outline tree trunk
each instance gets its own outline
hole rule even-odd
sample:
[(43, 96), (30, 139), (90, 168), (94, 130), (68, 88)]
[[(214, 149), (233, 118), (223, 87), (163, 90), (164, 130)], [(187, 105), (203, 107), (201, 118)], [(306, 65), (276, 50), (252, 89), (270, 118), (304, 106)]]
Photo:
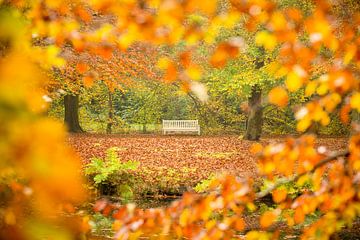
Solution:
[(249, 115), (247, 121), (246, 130), (244, 138), (247, 140), (255, 141), (260, 139), (261, 134), (262, 130), (263, 118), (263, 110), (261, 104), (261, 89), (259, 85), (254, 85), (251, 91), (251, 95), (248, 100), (250, 111), (249, 110)]
[(147, 133), (147, 127), (145, 122), (143, 125), (143, 133)]
[[(261, 103), (261, 97), (262, 93), (261, 88), (258, 84), (256, 84), (252, 86), (251, 93), (251, 94), (248, 100), (248, 104), (250, 109), (248, 119), (247, 118), (246, 130), (244, 138), (248, 140), (254, 141), (259, 140), (262, 132), (263, 118), (263, 111)], [(256, 59), (255, 66), (256, 69), (261, 69), (265, 64), (265, 63), (264, 59), (260, 57)], [(265, 52), (264, 48), (259, 48), (259, 55), (264, 57), (265, 53)]]
[(108, 119), (106, 132), (107, 134), (111, 134), (112, 133), (113, 117), (113, 96), (111, 92), (112, 91), (109, 91), (108, 98)]
[(79, 133), (84, 132), (81, 127), (79, 121), (79, 99), (78, 95), (65, 95), (64, 97), (65, 117), (64, 121), (68, 128), (68, 131), (74, 133)]

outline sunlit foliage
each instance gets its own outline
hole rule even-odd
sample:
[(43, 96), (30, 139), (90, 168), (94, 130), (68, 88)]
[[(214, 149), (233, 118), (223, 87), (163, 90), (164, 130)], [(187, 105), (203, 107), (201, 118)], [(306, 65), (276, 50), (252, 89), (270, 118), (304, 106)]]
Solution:
[[(285, 77), (284, 86), (275, 88), (270, 92), (269, 101), (284, 108), (288, 100), (287, 93), (305, 89), (306, 94), (311, 100), (295, 111), (298, 132), (304, 133), (315, 123), (328, 126), (331, 113), (338, 112), (345, 123), (351, 122), (350, 112), (360, 111), (359, 74), (359, 18), (357, 1), (316, 1), (307, 14), (296, 8), (278, 8), (274, 2), (262, 0), (231, 0), (222, 4), (217, 1), (178, 0), (120, 1), (111, 0), (71, 1), (47, 0), (43, 1), (18, 0), (14, 1), (0, 1), (0, 108), (1, 202), (1, 233), (4, 238), (11, 235), (19, 239), (32, 239), (36, 236), (51, 235), (66, 239), (88, 229), (86, 223), (77, 227), (59, 229), (64, 211), (71, 212), (75, 209), (72, 204), (81, 202), (84, 196), (79, 175), (80, 167), (76, 158), (65, 144), (64, 128), (40, 115), (48, 102), (46, 76), (52, 67), (64, 68), (68, 67), (59, 53), (66, 47), (71, 47), (76, 53), (85, 53), (108, 60), (118, 51), (124, 51), (138, 42), (157, 45), (173, 45), (184, 42), (189, 50), (180, 53), (174, 58), (165, 57), (160, 59), (157, 64), (163, 80), (169, 83), (179, 82), (185, 91), (193, 90), (203, 102), (208, 99), (205, 87), (196, 81), (202, 77), (202, 67), (192, 60), (190, 48), (202, 42), (216, 45), (208, 62), (215, 68), (224, 67), (228, 61), (241, 56), (243, 46), (241, 38), (231, 38), (218, 43), (216, 37), (223, 28), (231, 28), (241, 21), (249, 31), (255, 32), (255, 43), (269, 52), (279, 51), (276, 63), (272, 65), (276, 77)], [(264, 239), (277, 238), (280, 232), (271, 226), (278, 220), (285, 218), (287, 225), (292, 226), (302, 223), (309, 214), (319, 210), (322, 216), (303, 231), (302, 239), (315, 238), (326, 239), (343, 227), (349, 226), (360, 213), (359, 193), (360, 143), (359, 125), (355, 123), (346, 151), (333, 153), (322, 147), (315, 148), (315, 137), (306, 134), (296, 139), (286, 139), (284, 143), (262, 147), (257, 145), (252, 149), (259, 158), (259, 172), (266, 178), (274, 181), (274, 185), (258, 193), (251, 180), (242, 180), (229, 176), (214, 182), (213, 192), (205, 196), (189, 193), (166, 209), (139, 210), (130, 205), (120, 208), (102, 201), (96, 204), (96, 209), (106, 215), (113, 213), (116, 238), (123, 239), (149, 234), (160, 233), (167, 237), (183, 237), (199, 239), (228, 239), (245, 229), (244, 212), (254, 210), (254, 201), (272, 193), (277, 208), (266, 212), (259, 219), (261, 229), (250, 231), (246, 234), (249, 239)], [(282, 184), (293, 181), (301, 185), (306, 180), (313, 184), (314, 190), (303, 193), (295, 199), (288, 198), (287, 193), (280, 189)], [(89, 64), (78, 62), (75, 67), (79, 74), (84, 74), (83, 84), (90, 87), (93, 81)], [(109, 21), (93, 28), (85, 25), (98, 15), (112, 16)], [(354, 7), (346, 8), (347, 2)]]

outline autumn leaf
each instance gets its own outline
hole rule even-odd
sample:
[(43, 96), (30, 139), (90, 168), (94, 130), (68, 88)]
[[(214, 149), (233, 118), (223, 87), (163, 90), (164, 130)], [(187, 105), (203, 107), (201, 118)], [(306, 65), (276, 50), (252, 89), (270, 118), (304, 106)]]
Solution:
[(277, 11), (272, 14), (270, 22), (271, 28), (275, 30), (276, 31), (281, 31), (286, 29), (288, 23), (285, 17), (282, 12), (278, 11)]
[(298, 208), (295, 210), (294, 219), (295, 223), (298, 224), (302, 223), (305, 219), (305, 215), (302, 209), (303, 208)]
[(261, 215), (260, 220), (260, 224), (262, 228), (267, 228), (271, 226), (276, 220), (277, 218), (277, 214), (274, 213), (274, 211), (269, 211), (265, 212), (265, 213)]
[(350, 120), (351, 105), (347, 104), (343, 106), (340, 111), (340, 117), (341, 121), (345, 124), (348, 124)]
[(235, 226), (234, 226), (237, 231), (243, 231), (245, 228), (245, 223), (244, 219), (240, 218), (237, 218), (235, 221)]
[(279, 203), (283, 201), (287, 198), (287, 191), (284, 189), (278, 189), (274, 190), (272, 194), (274, 202), (277, 203)]
[(275, 36), (270, 33), (266, 31), (262, 31), (256, 34), (255, 43), (260, 46), (263, 46), (265, 49), (270, 50), (274, 50), (277, 44), (277, 40)]
[(305, 95), (308, 97), (312, 95), (316, 92), (316, 87), (317, 89), (318, 83), (316, 81), (313, 81), (309, 82), (306, 86), (305, 91)]
[(358, 93), (353, 94), (350, 99), (350, 106), (354, 109), (356, 109), (359, 113), (360, 111), (360, 93), (356, 92)]
[(84, 76), (83, 79), (83, 83), (85, 87), (92, 87), (94, 82), (94, 77), (91, 75), (86, 75), (88, 76)]
[(256, 143), (252, 145), (250, 150), (251, 152), (251, 153), (255, 154), (259, 154), (263, 149), (263, 147), (260, 143)]
[[(190, 51), (186, 51), (181, 53), (179, 59), (180, 57), (180, 62), (183, 67), (188, 68), (190, 66), (191, 62), (191, 55)], [(161, 66), (161, 63), (160, 64)]]
[(77, 63), (76, 68), (79, 73), (82, 74), (89, 70), (89, 66), (85, 63), (83, 62), (79, 62), (81, 63)]
[(240, 38), (234, 38), (236, 39), (231, 39), (218, 45), (210, 60), (210, 64), (215, 67), (218, 68), (225, 66), (228, 60), (232, 59), (238, 56), (240, 50), (243, 46), (243, 40)]
[(286, 91), (286, 90), (281, 87), (276, 87), (272, 89), (269, 94), (269, 102), (273, 104), (277, 105), (281, 107), (283, 107), (287, 106), (288, 102), (288, 95)]
[(303, 81), (301, 77), (296, 73), (294, 72), (290, 72), (287, 76), (285, 83), (290, 92), (294, 92), (301, 88), (303, 83)]
[(165, 72), (164, 78), (165, 82), (169, 83), (173, 82), (177, 80), (177, 69), (175, 64), (171, 61), (168, 65)]
[(79, 6), (76, 7), (74, 12), (85, 22), (90, 22), (92, 18), (92, 17), (88, 11), (83, 8), (83, 7), (79, 5)]

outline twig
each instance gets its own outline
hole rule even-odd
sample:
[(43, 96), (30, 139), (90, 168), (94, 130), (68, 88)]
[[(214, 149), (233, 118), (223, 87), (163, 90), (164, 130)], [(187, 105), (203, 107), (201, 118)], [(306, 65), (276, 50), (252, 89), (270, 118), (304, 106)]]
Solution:
[(256, 193), (256, 199), (260, 199), (266, 196), (272, 192), (274, 190), (284, 184), (297, 181), (298, 180), (303, 176), (313, 172), (318, 168), (338, 158), (343, 156), (347, 156), (349, 153), (348, 149), (345, 151), (341, 151), (331, 155), (325, 158), (316, 164), (314, 166), (311, 171), (309, 171), (299, 174), (293, 176), (289, 178), (283, 178), (281, 179), (272, 186), (263, 191)]

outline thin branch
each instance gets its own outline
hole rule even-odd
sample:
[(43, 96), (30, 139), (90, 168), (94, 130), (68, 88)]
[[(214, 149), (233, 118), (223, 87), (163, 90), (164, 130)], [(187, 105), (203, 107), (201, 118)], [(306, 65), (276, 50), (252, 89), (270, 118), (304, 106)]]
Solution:
[(256, 199), (260, 199), (268, 195), (269, 194), (274, 190), (284, 184), (292, 182), (295, 182), (301, 178), (301, 177), (313, 172), (317, 169), (330, 162), (339, 158), (339, 157), (348, 156), (349, 152), (348, 150), (344, 151), (337, 152), (325, 158), (316, 164), (314, 166), (312, 170), (299, 174), (293, 176), (289, 178), (284, 178), (280, 179), (277, 183), (263, 191), (256, 193)]

